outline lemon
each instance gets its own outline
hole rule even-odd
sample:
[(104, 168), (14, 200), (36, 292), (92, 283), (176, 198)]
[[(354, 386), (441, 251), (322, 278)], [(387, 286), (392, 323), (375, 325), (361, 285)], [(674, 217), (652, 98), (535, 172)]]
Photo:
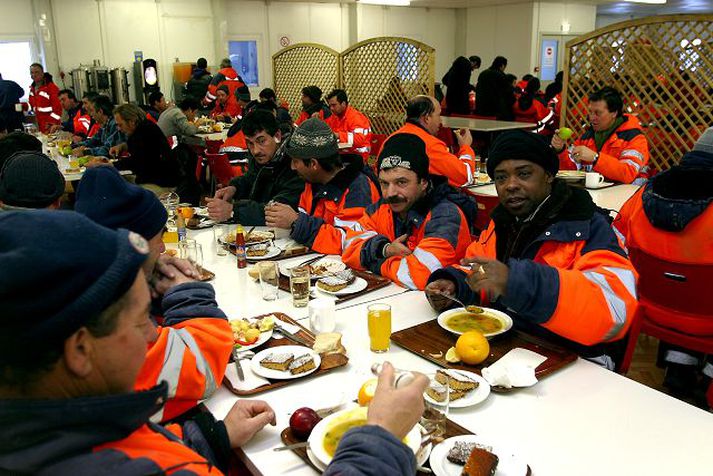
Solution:
[(466, 364), (473, 365), (479, 364), (487, 358), (490, 352), (489, 342), (484, 336), (483, 334), (477, 331), (469, 331), (462, 334), (458, 339), (455, 346), (455, 349), (461, 360)]
[(445, 360), (450, 363), (457, 363), (461, 361), (461, 359), (456, 350), (455, 347), (450, 347), (446, 353), (445, 356)]
[(361, 387), (358, 393), (358, 397), (357, 401), (360, 406), (367, 406), (373, 398), (377, 387), (378, 382), (378, 378), (373, 378), (366, 381)]

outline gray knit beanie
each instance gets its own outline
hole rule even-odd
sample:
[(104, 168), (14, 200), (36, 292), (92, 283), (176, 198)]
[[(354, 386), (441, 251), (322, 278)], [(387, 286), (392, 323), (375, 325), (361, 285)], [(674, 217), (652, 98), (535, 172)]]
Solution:
[(325, 122), (317, 118), (310, 118), (304, 122), (294, 131), (286, 145), (286, 151), (289, 156), (293, 158), (306, 159), (316, 159), (329, 157), (338, 154), (338, 143), (335, 134)]
[(693, 151), (698, 151), (713, 154), (713, 127), (710, 127), (701, 135), (693, 147)]

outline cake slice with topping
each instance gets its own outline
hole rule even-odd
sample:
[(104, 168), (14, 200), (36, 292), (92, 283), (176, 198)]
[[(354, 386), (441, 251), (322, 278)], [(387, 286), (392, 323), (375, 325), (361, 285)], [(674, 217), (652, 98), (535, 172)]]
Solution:
[(290, 365), (295, 359), (293, 353), (270, 353), (264, 358), (260, 362), (260, 366), (270, 369), (280, 371), (287, 371)]
[(309, 371), (315, 368), (315, 363), (313, 357), (309, 354), (305, 354), (294, 359), (289, 366), (289, 370), (291, 374), (295, 375), (304, 373)]

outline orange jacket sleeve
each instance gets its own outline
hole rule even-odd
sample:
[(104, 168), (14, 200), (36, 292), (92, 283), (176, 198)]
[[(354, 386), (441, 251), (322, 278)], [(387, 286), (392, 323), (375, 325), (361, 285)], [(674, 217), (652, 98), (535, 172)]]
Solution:
[(637, 177), (644, 166), (648, 163), (649, 157), (648, 144), (645, 134), (639, 134), (627, 143), (624, 148), (617, 157), (608, 153), (607, 148), (603, 148), (596, 164), (593, 169), (609, 179), (624, 183), (632, 183)]
[(456, 188), (471, 184), (475, 168), (475, 153), (471, 146), (463, 145), (460, 147), (457, 155), (450, 153), (445, 145), (442, 141), (436, 139), (427, 141), (427, 154), (429, 158), (429, 173), (446, 177), (450, 185)]

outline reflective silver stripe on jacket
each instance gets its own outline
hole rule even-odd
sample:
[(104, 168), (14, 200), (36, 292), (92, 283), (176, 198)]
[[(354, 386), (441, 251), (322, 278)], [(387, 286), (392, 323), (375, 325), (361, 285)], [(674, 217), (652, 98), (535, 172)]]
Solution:
[[(627, 318), (626, 305), (624, 301), (614, 292), (604, 275), (595, 271), (584, 271), (584, 276), (599, 287), (603, 294), (609, 310), (612, 321), (612, 325), (609, 331), (604, 337), (604, 340), (609, 340), (617, 335), (625, 323)], [(622, 281), (625, 286), (627, 285)]]
[(414, 282), (411, 276), (406, 257), (403, 257), (400, 262), (399, 267), (397, 273), (397, 279), (404, 285), (410, 289), (414, 290), (418, 288), (417, 287)]

